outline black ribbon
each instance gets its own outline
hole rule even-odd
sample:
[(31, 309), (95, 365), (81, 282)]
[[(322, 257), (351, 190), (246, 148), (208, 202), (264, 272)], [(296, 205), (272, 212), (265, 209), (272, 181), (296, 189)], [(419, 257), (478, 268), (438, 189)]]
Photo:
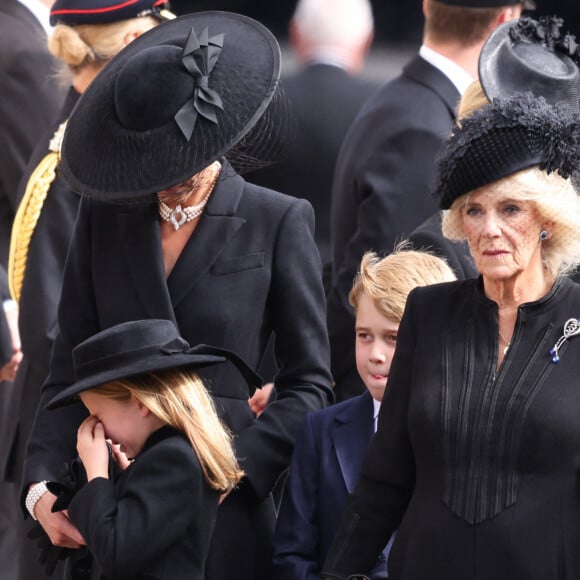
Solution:
[(243, 377), (248, 385), (249, 395), (251, 397), (257, 388), (263, 387), (263, 379), (252, 369), (248, 365), (242, 358), (235, 353), (227, 349), (201, 344), (191, 347), (184, 341), (178, 342), (173, 341), (160, 349), (161, 353), (168, 355), (178, 354), (205, 355), (211, 355), (224, 357), (234, 365)]
[(218, 93), (209, 87), (209, 79), (222, 51), (225, 35), (221, 34), (208, 38), (208, 31), (206, 27), (198, 38), (193, 28), (192, 28), (187, 39), (181, 58), (184, 66), (194, 79), (193, 98), (188, 100), (175, 115), (175, 121), (188, 142), (193, 132), (197, 119), (200, 115), (209, 121), (218, 124), (216, 109), (223, 109), (222, 99)]

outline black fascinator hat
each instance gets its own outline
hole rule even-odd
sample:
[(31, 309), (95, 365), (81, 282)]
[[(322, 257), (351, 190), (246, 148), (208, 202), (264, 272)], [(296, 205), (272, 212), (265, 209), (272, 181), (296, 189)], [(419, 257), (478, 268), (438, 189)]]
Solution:
[(516, 21), (509, 21), (496, 28), (488, 38), (482, 49), (479, 60), (479, 78), (485, 94), (490, 102), (496, 97), (506, 97), (516, 92), (528, 91), (536, 95), (545, 97), (548, 102), (565, 104), (580, 112), (580, 50), (576, 42), (575, 37), (563, 32), (563, 20), (554, 16), (541, 18), (537, 21), (528, 17), (523, 17)]
[[(239, 356), (228, 350), (207, 345), (199, 345), (192, 347), (180, 336), (174, 323), (168, 320), (150, 319), (123, 323), (104, 330), (87, 339), (74, 348), (72, 352), (76, 381), (49, 401), (47, 408), (52, 409), (73, 401), (75, 396), (84, 391), (113, 381), (142, 374), (161, 371), (179, 367), (197, 369), (229, 361), (235, 365), (248, 384), (248, 391), (243, 398), (249, 398), (257, 388), (261, 388), (262, 380)], [(237, 396), (234, 392), (230, 396)]]
[(462, 126), (455, 128), (443, 147), (439, 159), (435, 195), (439, 198), (439, 209), (449, 209), (455, 200), (464, 194), (530, 167), (538, 166), (547, 173), (557, 171), (561, 177), (568, 178), (580, 168), (580, 129), (577, 117), (570, 108), (548, 103), (544, 98), (535, 96), (530, 93), (519, 93), (504, 99), (497, 99), (491, 104), (480, 107), (473, 114), (462, 121)]
[[(74, 190), (80, 193), (104, 199), (131, 199), (154, 193), (183, 181), (225, 155), (236, 168), (235, 160), (230, 157), (240, 143), (248, 144), (250, 131), (254, 130), (275, 95), (280, 73), (280, 49), (274, 37), (263, 25), (245, 16), (224, 12), (199, 12), (168, 21), (140, 36), (112, 59), (83, 94), (69, 119), (62, 146), (62, 171)], [(262, 133), (252, 144), (263, 149), (269, 136)], [(240, 155), (252, 156), (252, 151), (244, 150)]]

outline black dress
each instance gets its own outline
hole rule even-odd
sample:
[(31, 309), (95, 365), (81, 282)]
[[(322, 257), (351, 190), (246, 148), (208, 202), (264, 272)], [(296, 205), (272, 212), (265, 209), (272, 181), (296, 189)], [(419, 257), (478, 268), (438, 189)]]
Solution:
[(539, 301), (520, 306), (510, 349), (497, 369), (498, 344), (497, 305), (484, 296), (481, 278), (418, 289), (411, 293), (400, 329), (387, 392), (381, 408), (378, 431), (369, 448), (359, 482), (325, 564), (326, 578), (346, 578), (350, 573), (367, 571), (395, 528), (400, 528), (389, 559), (389, 577), (394, 580), (532, 580), (580, 578), (580, 479), (580, 335), (565, 340), (558, 363), (552, 362), (550, 350), (562, 335), (565, 322), (580, 315), (580, 288), (567, 278), (558, 279), (550, 293)]

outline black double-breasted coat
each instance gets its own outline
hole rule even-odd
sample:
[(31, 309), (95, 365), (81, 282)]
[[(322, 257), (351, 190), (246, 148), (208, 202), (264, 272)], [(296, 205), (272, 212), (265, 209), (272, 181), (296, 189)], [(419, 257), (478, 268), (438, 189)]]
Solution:
[(47, 412), (42, 405), (73, 379), (71, 348), (98, 331), (124, 321), (151, 318), (163, 318), (175, 321), (183, 337), (192, 344), (207, 343), (232, 349), (254, 367), (258, 366), (271, 331), (276, 333), (275, 351), (279, 370), (276, 380), (277, 400), (256, 420), (249, 409), (247, 388), (233, 367), (221, 364), (205, 374), (220, 413), (234, 433), (237, 456), (247, 476), (240, 489), (230, 495), (220, 507), (208, 569), (208, 579), (269, 579), (271, 540), (275, 513), (268, 493), (289, 462), (295, 434), (306, 413), (325, 406), (332, 397), (328, 345), (320, 261), (313, 237), (313, 210), (307, 202), (248, 184), (226, 164), (200, 221), (166, 281), (161, 248), (158, 211), (156, 201), (134, 205), (107, 204), (83, 198), (65, 270), (59, 314), (59, 332), (54, 347), (49, 378), (44, 387), (39, 411), (28, 449), (23, 483), (58, 478), (63, 462), (75, 454), (75, 431), (84, 413), (80, 407)]

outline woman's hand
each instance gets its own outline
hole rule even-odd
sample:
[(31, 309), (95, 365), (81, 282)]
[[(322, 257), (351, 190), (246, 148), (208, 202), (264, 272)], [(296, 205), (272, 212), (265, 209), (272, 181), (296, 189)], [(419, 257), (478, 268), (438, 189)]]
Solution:
[(45, 492), (35, 505), (34, 514), (54, 545), (73, 549), (77, 549), (84, 545), (85, 542), (79, 531), (63, 512), (52, 512), (51, 509), (56, 498), (51, 492)]
[(109, 456), (109, 451), (105, 437), (104, 427), (100, 421), (94, 416), (89, 416), (80, 426), (77, 433), (77, 450), (86, 471), (88, 481), (98, 477), (108, 478)]

